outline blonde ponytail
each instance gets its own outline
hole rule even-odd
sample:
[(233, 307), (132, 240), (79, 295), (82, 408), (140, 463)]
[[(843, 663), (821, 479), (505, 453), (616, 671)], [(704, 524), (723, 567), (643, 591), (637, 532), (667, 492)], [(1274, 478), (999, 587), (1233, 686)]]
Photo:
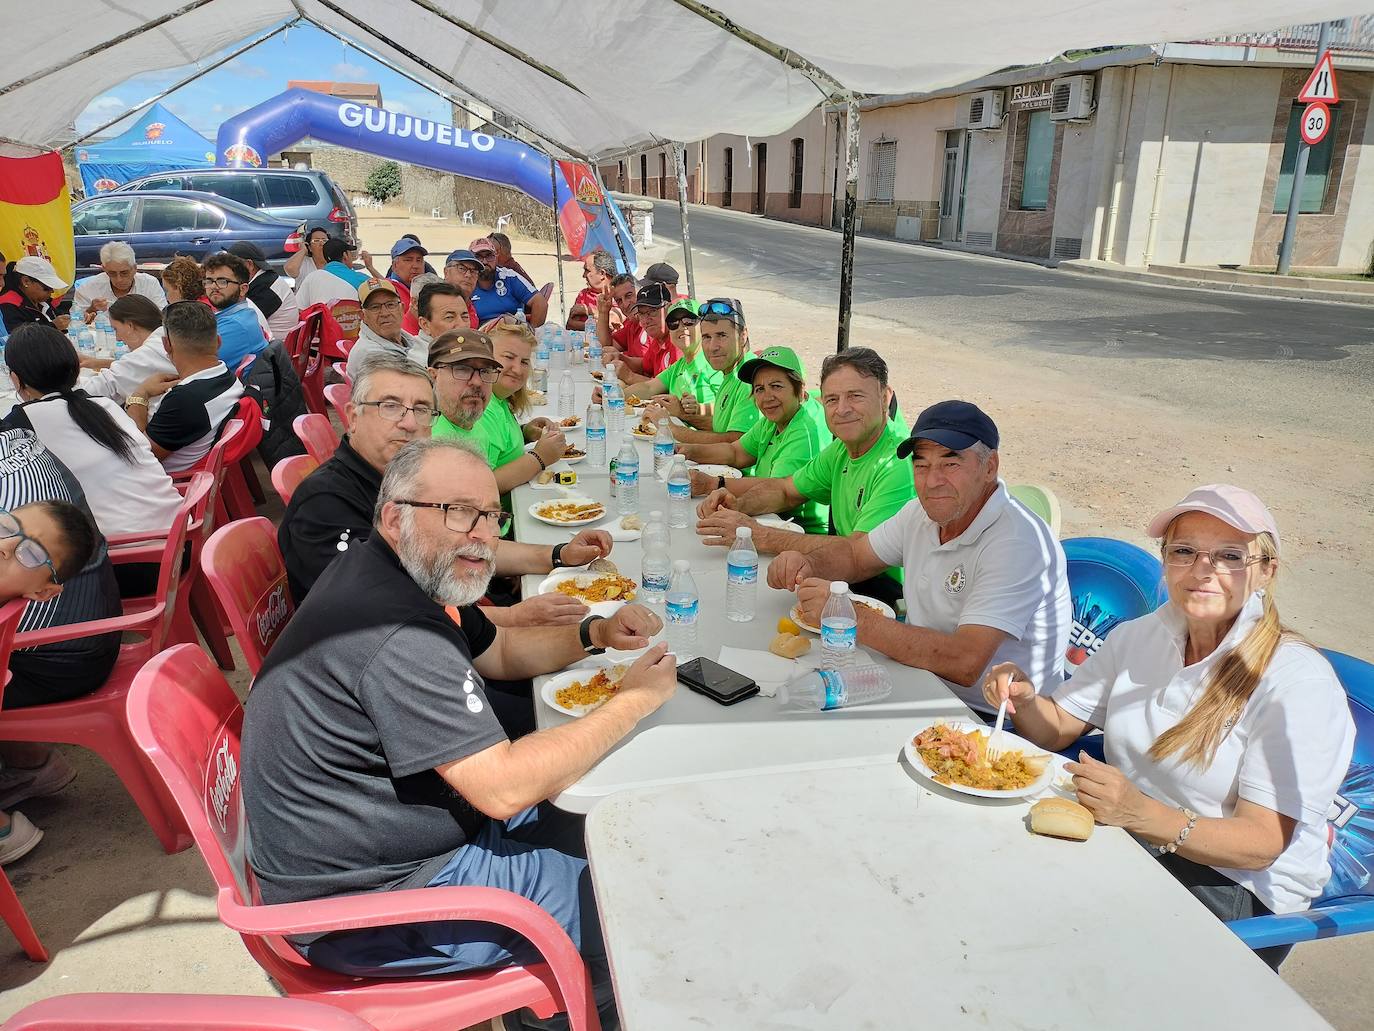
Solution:
[[(1254, 692), (1283, 639), (1297, 636), (1282, 624), (1274, 597), (1274, 583), (1272, 579), (1262, 595), (1262, 616), (1238, 644), (1216, 662), (1199, 701), (1179, 722), (1160, 736), (1149, 750), (1149, 757), (1158, 763), (1177, 753), (1182, 761), (1204, 770), (1210, 765), (1220, 744)], [(1271, 534), (1261, 533), (1257, 538), (1265, 563), (1272, 563), (1277, 557), (1277, 547)]]

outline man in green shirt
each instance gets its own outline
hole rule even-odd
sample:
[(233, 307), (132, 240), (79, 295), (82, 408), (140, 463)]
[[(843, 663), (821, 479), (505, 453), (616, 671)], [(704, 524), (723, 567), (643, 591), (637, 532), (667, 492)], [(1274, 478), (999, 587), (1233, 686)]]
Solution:
[(456, 329), (443, 333), (430, 344), (428, 360), (429, 374), (434, 381), (440, 414), (432, 427), (431, 436), (435, 438), (462, 438), (470, 440), (486, 450), (489, 463), (494, 467), (497, 463), (491, 445), (481, 431), (480, 424), (489, 405), (493, 386), (500, 374), (503, 365), (494, 357), (491, 339), (485, 333), (470, 329)]
[[(907, 434), (889, 416), (892, 397), (886, 362), (871, 348), (857, 347), (829, 356), (822, 365), (821, 395), (827, 426), (836, 439), (820, 454), (788, 477), (728, 479), (700, 504), (697, 531), (706, 544), (729, 547), (739, 526), (751, 526), (757, 550), (771, 555), (787, 549), (805, 554), (822, 547), (827, 537), (761, 526), (751, 515), (791, 511), (809, 500), (830, 506), (830, 533), (840, 536), (869, 531), (901, 509), (915, 494), (910, 471), (895, 452)], [(901, 594), (901, 569), (890, 568), (862, 584), (852, 585), (856, 593), (867, 594), (894, 604)]]
[[(732, 465), (757, 478), (780, 478), (792, 475), (818, 456), (832, 440), (821, 406), (805, 389), (805, 372), (798, 356), (790, 347), (771, 347), (739, 365), (738, 377), (751, 386), (754, 402), (762, 416), (738, 441), (714, 444), (679, 444), (678, 451), (695, 462)], [(808, 499), (799, 507), (781, 514), (797, 522), (807, 533), (826, 534), (828, 527), (827, 505)], [(726, 484), (726, 479), (692, 470), (692, 492), (699, 496)]]

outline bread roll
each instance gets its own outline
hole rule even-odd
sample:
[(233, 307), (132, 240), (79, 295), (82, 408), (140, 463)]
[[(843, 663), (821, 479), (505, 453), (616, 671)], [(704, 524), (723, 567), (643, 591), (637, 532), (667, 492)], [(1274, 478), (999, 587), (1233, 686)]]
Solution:
[(785, 658), (793, 659), (810, 651), (811, 643), (809, 639), (797, 635), (785, 633), (780, 633), (770, 642), (769, 650), (773, 653)]
[(1039, 834), (1080, 841), (1088, 840), (1093, 830), (1094, 820), (1090, 811), (1079, 803), (1065, 798), (1051, 797), (1036, 802), (1030, 809), (1031, 830)]

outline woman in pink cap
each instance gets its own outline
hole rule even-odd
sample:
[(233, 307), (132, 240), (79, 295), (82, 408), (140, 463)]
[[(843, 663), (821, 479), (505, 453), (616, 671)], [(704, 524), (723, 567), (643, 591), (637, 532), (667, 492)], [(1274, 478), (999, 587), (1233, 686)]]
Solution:
[[(1279, 532), (1272, 515), (1255, 495), (1232, 485), (1202, 486), (1152, 520), (1146, 532), (1160, 539), (1168, 601), (1153, 613), (1120, 625), (1053, 696), (1040, 696), (1021, 670), (1007, 663), (988, 671), (983, 694), (992, 706), (1008, 698), (1018, 733), (1050, 751), (1067, 747), (1094, 727), (1103, 730), (1107, 764), (1080, 752), (1080, 762), (1068, 764), (1078, 798), (1100, 824), (1122, 827), (1140, 839), (1205, 906), (1224, 920), (1306, 909), (1330, 878), (1326, 815), (1352, 756), (1354, 729), (1345, 694), (1329, 664), (1315, 648), (1282, 625), (1273, 593), (1279, 564)], [(1290, 947), (1259, 950), (1260, 957), (1276, 969)]]

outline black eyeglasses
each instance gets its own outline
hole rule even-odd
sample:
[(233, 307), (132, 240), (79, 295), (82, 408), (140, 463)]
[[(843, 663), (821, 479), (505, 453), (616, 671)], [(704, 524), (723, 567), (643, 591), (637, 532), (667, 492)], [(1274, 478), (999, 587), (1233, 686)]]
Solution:
[(451, 531), (463, 533), (471, 533), (480, 521), (485, 519), (498, 536), (502, 536), (509, 530), (513, 517), (511, 513), (500, 510), (482, 510), (470, 505), (459, 503), (436, 503), (411, 500), (395, 500), (395, 504), (417, 508), (438, 509), (444, 514), (445, 526)]
[(427, 405), (408, 406), (392, 400), (356, 402), (360, 406), (369, 406), (376, 407), (379, 415), (386, 420), (392, 422), (399, 422), (407, 412), (411, 413), (419, 426), (431, 426), (437, 418), (438, 414), (434, 409)]
[(54, 565), (46, 548), (35, 539), (26, 534), (18, 518), (6, 509), (0, 507), (0, 540), (20, 538), (14, 552), (15, 557), (24, 568), (35, 569), (45, 565), (49, 568), (54, 584), (61, 584)]
[(683, 314), (671, 316), (666, 320), (666, 325), (669, 330), (674, 330), (684, 326), (694, 326), (698, 324), (698, 318), (690, 314)]
[(723, 298), (715, 298), (706, 301), (699, 306), (699, 317), (704, 317), (708, 315), (716, 315), (728, 317), (743, 322), (744, 318), (741, 302), (737, 299)]
[(214, 286), (223, 288), (238, 285), (242, 285), (242, 281), (232, 278), (210, 277), (206, 277), (203, 281), (206, 286)]
[(503, 370), (499, 367), (473, 366), (460, 363), (448, 363), (435, 367), (442, 371), (446, 371), (454, 379), (460, 382), (470, 382), (475, 377), (479, 377), (485, 383), (495, 383)]

